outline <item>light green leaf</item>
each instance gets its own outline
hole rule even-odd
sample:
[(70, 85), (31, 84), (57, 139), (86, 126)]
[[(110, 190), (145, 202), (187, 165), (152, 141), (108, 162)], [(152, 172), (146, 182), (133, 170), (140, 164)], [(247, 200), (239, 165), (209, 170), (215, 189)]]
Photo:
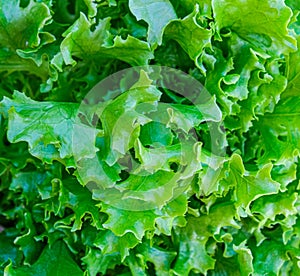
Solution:
[(156, 246), (151, 246), (148, 241), (147, 241), (138, 246), (135, 250), (136, 253), (140, 255), (143, 260), (143, 262), (150, 262), (154, 264), (157, 276), (166, 276), (170, 275), (170, 270), (172, 262), (175, 258), (176, 256), (176, 252), (172, 251), (165, 250)]
[(129, 255), (126, 260), (127, 265), (129, 268), (131, 272), (130, 276), (131, 275), (136, 276), (144, 275), (142, 276), (147, 275), (145, 270), (147, 266), (145, 262), (144, 261), (143, 256), (139, 254), (136, 255), (132, 253), (132, 254)]
[(100, 116), (103, 125), (104, 135), (104, 147), (102, 155), (105, 161), (111, 166), (133, 146), (135, 141), (138, 138), (140, 130), (140, 125), (144, 125), (152, 120), (143, 114), (148, 113), (147, 111), (139, 112), (136, 111), (137, 108), (143, 106), (143, 104), (154, 108), (159, 100), (161, 95), (161, 92), (153, 86), (134, 88), (122, 94), (107, 105)]
[(53, 160), (71, 159), (72, 151), (70, 141), (73, 125), (73, 119), (75, 116), (78, 106), (77, 104), (67, 103), (57, 103), (45, 102), (41, 103), (32, 100), (21, 93), (16, 91), (13, 100), (5, 97), (0, 104), (4, 113), (4, 116), (9, 118), (8, 129), (8, 138), (10, 142), (15, 142), (24, 141), (28, 142), (30, 153), (44, 161), (49, 163)]
[[(127, 233), (133, 233), (138, 240), (141, 240), (147, 231), (153, 231), (156, 229), (155, 224), (157, 224), (158, 231), (169, 235), (171, 234), (171, 230), (175, 225), (184, 226), (185, 222), (183, 217), (187, 209), (187, 200), (186, 195), (180, 195), (162, 207), (150, 210), (150, 208), (138, 209), (135, 211), (121, 209), (102, 203), (102, 207), (101, 211), (106, 213), (109, 217), (107, 221), (103, 225), (106, 229), (110, 229), (115, 235), (119, 236), (123, 236)], [(130, 207), (134, 210), (133, 206)]]
[[(139, 141), (135, 144), (135, 148), (136, 156), (142, 164), (133, 172), (147, 171), (145, 172), (152, 173), (159, 170), (161, 170), (170, 172), (174, 171), (178, 175), (175, 179), (185, 179), (188, 177), (192, 177), (195, 173), (201, 169), (200, 157), (201, 153), (201, 144), (196, 142), (193, 138), (189, 140), (185, 140), (180, 143), (173, 145), (165, 147), (154, 148), (152, 149), (143, 147)], [(172, 164), (177, 167), (172, 167)]]
[(278, 215), (282, 215), (286, 217), (297, 214), (297, 210), (295, 206), (295, 204), (298, 198), (298, 194), (296, 193), (289, 195), (285, 193), (278, 193), (280, 194), (272, 195), (267, 195), (260, 198), (254, 201), (250, 211), (253, 213), (259, 213), (264, 218), (261, 224), (263, 224), (269, 219), (272, 221), (276, 221), (276, 216)]
[[(111, 167), (104, 163), (97, 155), (93, 158), (85, 158), (77, 161), (77, 171), (74, 173), (81, 185), (89, 187), (88, 184), (94, 183), (99, 189), (103, 189), (110, 188), (114, 186), (115, 182), (121, 180), (119, 175), (121, 172), (121, 167), (117, 164)], [(97, 197), (96, 193), (94, 193), (94, 197)]]
[[(279, 102), (273, 113), (267, 114), (264, 116), (259, 117), (258, 122), (254, 124), (255, 129), (261, 133), (259, 146), (257, 150), (258, 159), (259, 163), (264, 163), (270, 160), (277, 162), (277, 164), (285, 164), (286, 160), (292, 159), (300, 154), (300, 130), (299, 125), (300, 111), (299, 107), (300, 101), (300, 97), (296, 96), (294, 97), (289, 97)], [(253, 138), (258, 139), (255, 135)]]
[(253, 265), (252, 263), (253, 259), (251, 250), (245, 246), (245, 242), (237, 246), (233, 245), (231, 249), (232, 253), (229, 255), (225, 255), (227, 254), (226, 249), (227, 243), (226, 245), (226, 240), (232, 240), (233, 238), (229, 233), (225, 233), (222, 237), (225, 243), (225, 248), (224, 253), (222, 248), (223, 244), (219, 244), (219, 246), (215, 245), (217, 247), (215, 255), (216, 261), (214, 269), (210, 271), (208, 275), (214, 276), (221, 275), (243, 275), (250, 276), (253, 271)]
[(223, 114), (229, 114), (233, 113), (232, 107), (233, 105), (232, 101), (226, 97), (221, 87), (221, 82), (223, 77), (224, 77), (234, 68), (233, 57), (230, 57), (227, 59), (224, 58), (221, 49), (215, 47), (213, 55), (207, 55), (203, 57), (205, 64), (204, 70), (206, 74), (205, 83), (205, 88), (211, 93), (216, 94), (217, 99), (220, 106)]
[(199, 67), (198, 59), (201, 55), (205, 47), (210, 47), (211, 45), (212, 30), (204, 28), (199, 25), (197, 21), (197, 17), (199, 13), (199, 7), (200, 6), (196, 5), (195, 10), (189, 15), (182, 19), (172, 20), (167, 26), (165, 30), (165, 34), (167, 38), (170, 38), (176, 40), (189, 56), (195, 63)]
[(106, 255), (108, 255), (116, 253), (120, 253), (121, 257), (121, 260), (124, 261), (125, 257), (129, 255), (129, 250), (135, 247), (139, 242), (139, 241), (131, 232), (127, 233), (123, 236), (116, 236), (112, 231), (108, 230), (105, 230), (98, 233), (96, 238), (93, 242), (94, 246), (100, 248), (102, 253)]
[(89, 17), (95, 17), (97, 14), (97, 6), (100, 4), (97, 2), (101, 2), (101, 0), (95, 0), (97, 1), (89, 0), (84, 0), (84, 2), (88, 8), (88, 13)]
[[(198, 232), (198, 227), (195, 226), (196, 221), (190, 219), (185, 227), (176, 232), (176, 238), (178, 239), (179, 247), (179, 253), (174, 266), (174, 272), (178, 275), (189, 275), (190, 271), (194, 269), (198, 272), (202, 273), (206, 273), (208, 269), (213, 269), (215, 261), (212, 257), (208, 255), (206, 251), (205, 244), (207, 240), (206, 237), (200, 238), (202, 236), (201, 232)], [(199, 238), (196, 237), (199, 235)]]
[(105, 274), (108, 268), (113, 268), (117, 265), (120, 264), (120, 257), (118, 253), (110, 254), (103, 254), (99, 249), (89, 248), (89, 250), (86, 256), (85, 256), (81, 259), (83, 263), (87, 265), (87, 270), (90, 276), (95, 276), (99, 273), (101, 273)]
[[(75, 120), (78, 109), (78, 104), (72, 103), (50, 102), (42, 102), (34, 101), (19, 92), (15, 91), (13, 99), (5, 98), (0, 102), (0, 106), (4, 115), (9, 120), (8, 125), (8, 137), (9, 141), (14, 143), (22, 141), (28, 142), (30, 153), (45, 162), (50, 163), (54, 160), (60, 161), (70, 166), (74, 166), (72, 146), (72, 137)], [(96, 129), (85, 128), (85, 134), (88, 130), (90, 135), (83, 136), (80, 145), (73, 146), (84, 148), (80, 151), (88, 156), (95, 154), (96, 149), (87, 146), (91, 144), (89, 139), (93, 139), (97, 133)], [(88, 140), (84, 142), (84, 138)]]
[(138, 240), (142, 240), (143, 237), (146, 231), (153, 231), (155, 228), (155, 220), (157, 216), (152, 210), (142, 211), (128, 211), (120, 209), (115, 208), (115, 207), (104, 204), (102, 204), (102, 212), (105, 212), (109, 217), (107, 221), (102, 225), (106, 228), (111, 230), (114, 234), (118, 236), (122, 236), (128, 233), (133, 233)]
[(217, 104), (214, 96), (204, 103), (194, 105), (174, 104), (158, 103), (157, 111), (149, 114), (150, 118), (165, 125), (170, 128), (174, 128), (175, 125), (177, 129), (182, 129), (186, 134), (192, 129), (196, 127), (201, 123), (206, 122), (218, 122), (222, 119), (222, 114)]
[(156, 218), (156, 230), (155, 230), (157, 234), (161, 234), (161, 233), (166, 235), (171, 236), (172, 230), (175, 226), (182, 227), (186, 226), (186, 222), (185, 215), (187, 213), (188, 205), (188, 199), (186, 195), (185, 194), (181, 194), (181, 195), (177, 197), (167, 204), (160, 210), (156, 210), (156, 213), (160, 216)]
[(129, 35), (125, 40), (118, 36), (114, 37), (110, 32), (110, 18), (106, 18), (100, 21), (93, 31), (91, 31), (92, 24), (82, 12), (79, 18), (64, 34), (65, 38), (61, 44), (61, 52), (65, 62), (68, 66), (70, 64), (74, 66), (76, 62), (73, 57), (79, 58), (89, 62), (102, 61), (106, 58), (112, 58), (121, 60), (128, 63), (133, 66), (138, 65), (146, 65), (153, 56), (148, 44)]
[(282, 53), (288, 53), (294, 51), (296, 48), (296, 41), (287, 28), (293, 13), (285, 4), (283, 0), (277, 1), (268, 0), (263, 2), (256, 0), (247, 0), (242, 2), (234, 0), (213, 0), (212, 2), (213, 10), (216, 22), (216, 27), (219, 32), (224, 31), (224, 28), (228, 28), (236, 33), (245, 40), (250, 42), (255, 48), (264, 50), (273, 54), (276, 56)]
[(155, 49), (157, 45), (161, 45), (164, 29), (168, 23), (172, 20), (177, 18), (176, 14), (172, 5), (169, 0), (148, 0), (146, 3), (140, 0), (129, 0), (129, 7), (131, 11), (135, 16), (139, 20), (144, 20), (148, 25), (148, 41)]
[(230, 164), (231, 172), (227, 181), (235, 186), (234, 191), (233, 199), (237, 208), (243, 208), (250, 213), (249, 207), (252, 201), (262, 196), (267, 195), (273, 194), (277, 193), (280, 187), (280, 183), (272, 180), (270, 173), (271, 173), (272, 165), (267, 163), (262, 169), (257, 172), (250, 173), (245, 170), (242, 160), (240, 156), (235, 153), (230, 160)]
[(109, 188), (104, 190), (98, 189), (93, 190), (93, 198), (97, 200), (101, 200), (119, 208), (127, 210), (147, 210), (160, 207), (172, 198), (174, 189), (181, 184), (182, 186), (186, 187), (188, 183), (177, 183), (179, 176), (175, 176), (173, 172), (158, 171), (153, 174), (145, 175), (137, 175), (133, 174), (128, 178), (114, 187), (110, 189)]
[[(300, 92), (300, 51), (299, 49), (295, 52), (290, 54), (289, 57), (287, 65), (287, 72), (288, 84), (286, 90), (281, 97), (286, 98), (293, 96), (298, 96)], [(298, 45), (300, 45), (300, 36), (298, 36), (297, 41)]]
[(237, 257), (241, 274), (242, 275), (250, 275), (254, 272), (253, 263), (253, 258), (251, 250), (246, 246), (243, 243), (237, 246), (233, 246), (234, 249), (238, 256)]

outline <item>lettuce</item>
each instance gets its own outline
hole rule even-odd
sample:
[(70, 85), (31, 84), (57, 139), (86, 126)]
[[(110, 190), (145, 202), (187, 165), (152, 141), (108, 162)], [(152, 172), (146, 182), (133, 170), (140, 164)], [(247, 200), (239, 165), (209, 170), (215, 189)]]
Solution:
[(299, 191), (300, 169), (300, 96), (299, 3), (292, 0), (265, 1), (249, 0), (179, 0), (142, 1), (136, 0), (79, 0), (73, 1), (53, 0), (0, 0), (0, 217), (0, 275), (293, 275), (300, 275), (300, 207)]

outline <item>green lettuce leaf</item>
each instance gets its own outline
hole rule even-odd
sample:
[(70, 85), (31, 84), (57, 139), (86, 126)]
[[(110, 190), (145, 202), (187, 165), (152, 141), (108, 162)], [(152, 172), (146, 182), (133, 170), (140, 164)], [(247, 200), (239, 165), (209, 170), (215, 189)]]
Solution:
[(105, 230), (98, 233), (96, 238), (94, 242), (94, 246), (98, 247), (101, 251), (103, 254), (108, 255), (112, 254), (119, 253), (122, 261), (129, 255), (129, 250), (141, 242), (130, 232), (122, 236), (116, 236), (112, 231), (108, 230)]
[(13, 237), (10, 237), (9, 232), (10, 231), (5, 231), (1, 230), (4, 231), (0, 233), (0, 240), (1, 244), (0, 253), (0, 273), (2, 273), (6, 264), (8, 260), (10, 260), (15, 263), (18, 259), (18, 251), (17, 247), (13, 244)]
[[(134, 251), (135, 255), (136, 256), (132, 256), (133, 254), (127, 259), (130, 265), (131, 271), (133, 275), (137, 273), (137, 270), (141, 270), (141, 265), (137, 264), (140, 262), (142, 263), (142, 267), (147, 267), (147, 263), (152, 263), (154, 266), (158, 276), (164, 276), (169, 275), (170, 268), (173, 261), (176, 255), (176, 252), (167, 250), (154, 245), (153, 246), (147, 241), (136, 247)], [(145, 269), (142, 269), (141, 273), (146, 273)], [(136, 264), (134, 259), (136, 259)]]
[(29, 0), (27, 5), (23, 7), (20, 0), (14, 0), (9, 2), (5, 1), (0, 2), (1, 9), (0, 14), (0, 41), (1, 39), (0, 48), (0, 71), (7, 70), (16, 70), (29, 71), (44, 78), (48, 76), (48, 69), (46, 63), (42, 66), (36, 64), (30, 60), (24, 60), (20, 57), (22, 56), (22, 51), (30, 49), (38, 49), (45, 45), (53, 42), (55, 38), (51, 33), (43, 31), (44, 26), (51, 20), (51, 13), (49, 8), (43, 3), (39, 3)]
[(142, 240), (143, 236), (145, 235), (146, 231), (155, 231), (155, 224), (157, 224), (158, 231), (167, 234), (171, 235), (171, 229), (176, 225), (184, 226), (186, 220), (182, 219), (187, 208), (187, 199), (185, 195), (181, 195), (167, 204), (161, 209), (157, 208), (152, 210), (139, 211), (135, 211), (120, 209), (110, 206), (106, 204), (102, 203), (101, 211), (106, 213), (108, 215), (108, 219), (103, 225), (106, 229), (110, 229), (115, 235), (119, 236), (123, 236), (127, 233), (133, 233), (138, 240)]
[[(254, 0), (156, 0), (82, 0), (78, 1), (52, 0), (0, 0), (0, 275), (217, 275), (300, 275), (300, 213), (299, 114), (299, 59), (300, 9), (297, 0), (260, 1)], [(108, 91), (99, 88), (102, 80), (110, 82)], [(154, 65), (125, 70), (127, 66)], [(115, 78), (116, 71), (123, 75), (121, 79)]]
[[(74, 103), (46, 102), (42, 102), (34, 101), (19, 92), (15, 91), (13, 98), (14, 99), (4, 98), (0, 104), (4, 117), (9, 118), (8, 133), (8, 138), (10, 142), (14, 142), (24, 141), (28, 142), (30, 153), (45, 162), (50, 163), (54, 160), (61, 161), (70, 166), (74, 166), (72, 146), (72, 134), (76, 116), (79, 105)], [(89, 149), (85, 147), (85, 151), (87, 154), (91, 154)], [(92, 129), (91, 136), (94, 137), (94, 132)], [(82, 143), (83, 147), (86, 143)], [(84, 136), (88, 139), (88, 136)]]
[(198, 60), (205, 47), (211, 47), (212, 30), (203, 27), (199, 25), (197, 19), (199, 15), (199, 7), (197, 4), (194, 11), (183, 19), (175, 19), (170, 22), (167, 26), (164, 33), (167, 38), (173, 39), (179, 43), (179, 44), (185, 51), (198, 67), (200, 67)]
[(36, 259), (39, 256), (42, 246), (43, 245), (35, 240), (35, 236), (37, 235), (37, 230), (31, 215), (29, 212), (24, 212), (24, 223), (27, 231), (24, 235), (20, 236), (15, 239), (14, 243), (19, 246), (23, 253), (25, 258), (24, 260), (24, 264), (32, 264)]
[(188, 218), (186, 227), (182, 228), (176, 228), (175, 235), (175, 242), (179, 248), (179, 254), (174, 266), (174, 272), (179, 275), (189, 275), (190, 271), (193, 270), (197, 273), (207, 273), (208, 270), (213, 269), (216, 261), (206, 250), (206, 244), (210, 238), (219, 233), (222, 227), (230, 226), (239, 228), (238, 224), (235, 221), (234, 217), (236, 213), (235, 207), (231, 204), (226, 203), (224, 204), (218, 204), (211, 208), (209, 214), (198, 217), (190, 217)]
[(13, 275), (18, 275), (22, 276), (29, 275), (56, 275), (68, 274), (71, 270), (73, 275), (83, 275), (83, 273), (79, 267), (73, 259), (69, 251), (64, 243), (60, 241), (56, 242), (52, 247), (46, 246), (42, 253), (37, 260), (31, 267), (27, 266), (19, 267), (14, 267), (11, 262), (5, 269), (5, 274), (15, 276)]
[(133, 66), (138, 65), (146, 65), (149, 60), (153, 58), (153, 55), (147, 43), (135, 38), (136, 37), (129, 36), (125, 39), (123, 39), (119, 36), (114, 37), (110, 32), (110, 18), (106, 18), (100, 21), (93, 31), (91, 31), (92, 24), (82, 12), (79, 18), (64, 34), (65, 38), (61, 44), (61, 53), (66, 64), (75, 66), (76, 62), (73, 58), (74, 57), (82, 59), (86, 61), (100, 61), (109, 58), (118, 59), (128, 63)]
[(242, 207), (244, 209), (248, 212), (251, 210), (249, 209), (251, 202), (260, 197), (265, 195), (274, 194), (278, 192), (281, 184), (275, 181), (271, 177), (272, 164), (267, 164), (260, 170), (256, 172), (246, 172), (244, 167), (242, 161), (241, 157), (237, 155), (233, 155), (230, 164), (231, 172), (227, 180), (230, 184), (235, 186), (234, 191), (233, 198), (235, 202), (236, 207), (238, 208)]
[(263, 4), (257, 0), (249, 0), (242, 2), (231, 0), (222, 0), (224, 1), (213, 0), (212, 2), (213, 10), (216, 21), (216, 27), (219, 33), (220, 32), (224, 31), (224, 28), (228, 28), (236, 33), (245, 40), (250, 42), (256, 49), (260, 49), (275, 55), (282, 53), (288, 53), (296, 49), (296, 41), (288, 29), (288, 25), (292, 15), (291, 10), (285, 5), (284, 1), (279, 1), (275, 2), (270, 0), (264, 2)]
[(120, 264), (120, 257), (118, 253), (110, 254), (103, 254), (100, 249), (94, 248), (89, 248), (88, 252), (82, 259), (82, 263), (86, 264), (88, 273), (92, 276), (96, 276), (99, 273), (106, 273), (106, 272), (109, 268), (113, 269), (116, 265)]
[(140, 0), (129, 0), (129, 7), (131, 11), (135, 16), (139, 20), (144, 20), (148, 25), (148, 41), (155, 49), (157, 45), (161, 45), (162, 41), (163, 33), (166, 25), (172, 20), (177, 18), (177, 16), (172, 5), (169, 0), (161, 0), (157, 1), (151, 0), (146, 3)]
[(254, 275), (261, 275), (265, 273), (271, 273), (277, 275), (283, 273), (288, 273), (295, 272), (299, 271), (299, 265), (295, 264), (295, 267), (285, 266), (286, 262), (296, 255), (298, 260), (299, 257), (299, 248), (294, 248), (291, 244), (285, 245), (280, 242), (272, 240), (266, 240), (258, 247), (253, 251), (254, 258), (253, 261), (254, 271)]
[[(276, 107), (273, 113), (262, 115), (254, 125), (255, 130), (262, 134), (259, 139), (260, 143), (260, 146), (255, 147), (258, 160), (261, 164), (272, 160), (280, 164), (284, 164), (286, 160), (290, 160), (299, 155), (300, 144), (299, 143), (299, 137), (300, 133), (298, 121), (299, 121), (299, 107), (300, 97), (289, 97), (286, 99), (281, 101)], [(250, 140), (256, 139), (257, 135), (256, 135)]]
[(103, 229), (100, 218), (99, 207), (97, 207), (97, 202), (92, 199), (92, 193), (88, 189), (83, 187), (73, 178), (69, 178), (62, 181), (56, 178), (54, 183), (52, 183), (53, 187), (52, 197), (42, 204), (40, 207), (44, 208), (48, 217), (53, 213), (57, 215), (60, 214), (64, 214), (68, 210), (74, 211), (69, 215), (67, 220), (62, 219), (57, 221), (54, 225), (55, 229), (61, 229), (67, 227), (69, 228), (71, 232), (74, 232), (81, 229), (84, 220), (90, 219), (90, 223), (98, 229)]

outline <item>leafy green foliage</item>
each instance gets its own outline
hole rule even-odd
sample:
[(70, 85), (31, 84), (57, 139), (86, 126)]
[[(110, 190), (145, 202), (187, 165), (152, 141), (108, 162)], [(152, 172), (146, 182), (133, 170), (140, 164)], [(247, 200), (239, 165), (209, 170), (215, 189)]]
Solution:
[(43, 31), (43, 29), (47, 23), (51, 20), (51, 10), (43, 3), (37, 3), (31, 0), (25, 8), (20, 6), (20, 0), (14, 0), (9, 3), (5, 1), (0, 1), (1, 11), (0, 36), (1, 43), (0, 46), (0, 62), (1, 70), (12, 70), (16, 69), (26, 71), (32, 71), (36, 74), (45, 77), (48, 73), (46, 64), (36, 64), (31, 60), (25, 60), (21, 58), (23, 53), (30, 49), (32, 51), (37, 51), (45, 45), (55, 41), (55, 36), (48, 32)]
[(84, 61), (89, 62), (89, 60), (97, 61), (99, 59), (103, 61), (104, 57), (119, 59), (132, 65), (142, 65), (147, 64), (149, 59), (154, 58), (147, 43), (139, 40), (129, 35), (125, 40), (118, 36), (113, 37), (108, 31), (110, 27), (110, 19), (106, 18), (100, 21), (93, 31), (90, 30), (92, 25), (85, 16), (84, 14), (81, 14), (78, 20), (63, 34), (65, 38), (61, 45), (61, 50), (65, 63), (74, 65), (77, 63), (72, 58), (72, 56), (83, 59)]
[[(46, 162), (50, 162), (52, 160), (59, 160), (71, 158), (72, 154), (70, 146), (70, 142), (73, 124), (72, 121), (75, 116), (78, 106), (78, 104), (66, 103), (66, 105), (54, 103), (44, 103), (41, 105), (35, 102), (20, 92), (15, 92), (13, 100), (6, 98), (2, 101), (1, 106), (4, 117), (10, 117), (8, 129), (12, 130), (7, 133), (8, 141), (13, 142), (26, 141), (29, 145), (31, 154)], [(47, 113), (47, 118), (43, 117)], [(59, 116), (59, 120), (56, 116)]]
[[(26, 267), (14, 268), (10, 265), (6, 267), (5, 272), (8, 275), (50, 275), (48, 274), (55, 275), (59, 275), (67, 273), (71, 270), (74, 275), (83, 275), (83, 272), (79, 268), (77, 264), (72, 259), (66, 247), (63, 242), (57, 242), (51, 247), (46, 247), (42, 253), (38, 260), (34, 265), (30, 267)], [(62, 259), (61, 256), (65, 256)]]
[[(300, 113), (300, 44), (299, 2), (294, 0), (263, 1), (251, 0), (161, 0), (157, 1), (121, 0), (70, 0), (0, 0), (0, 275), (293, 275), (300, 275), (300, 201), (299, 197)], [(198, 89), (192, 89), (173, 74), (165, 75), (155, 67), (127, 68), (149, 64), (173, 67), (187, 73), (183, 78), (197, 80)], [(200, 82), (212, 96), (204, 94)], [(124, 70), (120, 79), (114, 73)], [(108, 76), (111, 84), (104, 83)]]
[(250, 42), (254, 47), (267, 52), (272, 52), (276, 54), (281, 53), (288, 53), (296, 48), (296, 38), (288, 34), (290, 33), (287, 27), (292, 14), (291, 10), (285, 5), (284, 1), (265, 1), (262, 6), (260, 2), (256, 0), (243, 2), (235, 1), (219, 1), (212, 1), (216, 22), (216, 26), (220, 31), (224, 28), (229, 27), (231, 31), (235, 32), (242, 38)]
[(165, 26), (172, 20), (177, 18), (175, 11), (169, 0), (163, 0), (157, 1), (149, 0), (146, 4), (142, 1), (138, 0), (129, 0), (129, 6), (131, 11), (135, 16), (139, 20), (143, 20), (149, 25), (148, 30), (147, 39), (150, 44), (158, 45), (162, 45), (162, 39)]

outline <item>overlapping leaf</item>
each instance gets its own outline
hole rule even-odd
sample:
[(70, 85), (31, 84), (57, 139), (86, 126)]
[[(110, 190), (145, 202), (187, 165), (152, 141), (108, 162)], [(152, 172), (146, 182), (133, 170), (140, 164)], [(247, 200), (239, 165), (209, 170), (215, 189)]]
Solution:
[(44, 250), (41, 255), (35, 263), (31, 267), (27, 266), (16, 268), (11, 264), (6, 267), (5, 271), (6, 275), (38, 275), (36, 274), (43, 275), (49, 275), (50, 272), (53, 275), (59, 275), (71, 272), (76, 276), (83, 275), (83, 273), (75, 262), (72, 258), (68, 250), (63, 242), (57, 242), (51, 247), (47, 246)]
[(17, 0), (14, 0), (9, 2), (5, 1), (0, 2), (1, 9), (0, 12), (0, 38), (1, 42), (0, 47), (0, 70), (20, 70), (33, 72), (39, 76), (45, 77), (48, 73), (47, 64), (39, 68), (32, 60), (22, 60), (18, 54), (19, 52), (22, 57), (22, 51), (29, 49), (37, 49), (46, 44), (53, 42), (55, 38), (51, 33), (42, 31), (42, 30), (51, 18), (51, 13), (48, 7), (44, 3), (36, 2), (30, 0), (27, 6), (22, 8), (21, 1)]
[(70, 64), (75, 65), (76, 63), (72, 56), (89, 61), (103, 60), (103, 58), (112, 58), (119, 59), (132, 65), (146, 65), (149, 59), (154, 58), (148, 44), (135, 38), (136, 37), (128, 36), (125, 40), (118, 36), (114, 38), (112, 34), (109, 33), (110, 25), (110, 19), (108, 18), (101, 20), (95, 28), (95, 30), (91, 31), (92, 24), (87, 19), (84, 14), (81, 14), (79, 18), (64, 34), (65, 38), (61, 44), (61, 52), (66, 64)]
[[(62, 274), (113, 275), (298, 275), (300, 254), (299, 183), (300, 176), (299, 155), (299, 42), (299, 3), (294, 0), (278, 1), (236, 0), (140, 1), (136, 0), (30, 1), (0, 1), (0, 126), (0, 275), (58, 275)], [(94, 96), (100, 103), (91, 107), (89, 99), (78, 105), (96, 83), (125, 67), (150, 64), (170, 66), (184, 71), (201, 82), (212, 95), (204, 95), (202, 86), (196, 89), (183, 85), (177, 77), (167, 76), (161, 83), (150, 80), (152, 72), (137, 71), (129, 77), (115, 82), (115, 86), (104, 94)], [(141, 78), (134, 84), (131, 79), (136, 72)], [(163, 84), (182, 90), (164, 89)]]
[(291, 10), (285, 5), (284, 1), (265, 1), (262, 6), (260, 1), (254, 0), (248, 0), (243, 2), (232, 0), (217, 1), (212, 0), (212, 4), (216, 23), (217, 30), (220, 31), (224, 28), (229, 28), (238, 34), (239, 36), (248, 41), (257, 49), (270, 52), (276, 54), (283, 52), (288, 53), (296, 49), (296, 40), (290, 33), (288, 29), (288, 24), (292, 14)]
[(72, 148), (71, 141), (74, 118), (78, 108), (78, 104), (67, 103), (63, 104), (57, 103), (44, 102), (42, 103), (34, 101), (19, 92), (15, 92), (14, 99), (5, 98), (1, 103), (1, 110), (6, 118), (9, 118), (9, 127), (8, 138), (10, 142), (15, 142), (24, 141), (28, 142), (31, 154), (46, 162), (50, 162), (54, 160), (72, 159)]

